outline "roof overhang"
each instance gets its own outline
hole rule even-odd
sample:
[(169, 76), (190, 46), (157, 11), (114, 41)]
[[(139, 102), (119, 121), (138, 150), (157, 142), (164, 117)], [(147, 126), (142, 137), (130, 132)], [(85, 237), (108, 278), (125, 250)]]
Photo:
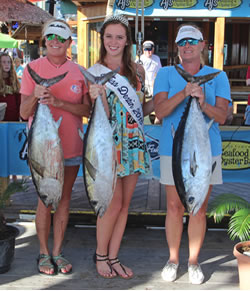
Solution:
[(23, 40), (37, 40), (41, 39), (42, 35), (42, 25), (37, 25), (21, 24), (19, 28), (15, 30), (15, 31), (12, 35), (13, 38)]

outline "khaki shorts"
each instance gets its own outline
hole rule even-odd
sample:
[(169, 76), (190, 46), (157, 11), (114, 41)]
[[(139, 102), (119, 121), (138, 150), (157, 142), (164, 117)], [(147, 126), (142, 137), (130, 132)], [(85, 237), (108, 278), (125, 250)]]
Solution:
[[(172, 172), (172, 156), (160, 156), (160, 182), (161, 184), (170, 185), (175, 185)], [(216, 162), (216, 166), (212, 174), (211, 179), (210, 185), (221, 184), (223, 183), (222, 178), (221, 158), (221, 155), (218, 156), (212, 157), (212, 165), (215, 161)]]

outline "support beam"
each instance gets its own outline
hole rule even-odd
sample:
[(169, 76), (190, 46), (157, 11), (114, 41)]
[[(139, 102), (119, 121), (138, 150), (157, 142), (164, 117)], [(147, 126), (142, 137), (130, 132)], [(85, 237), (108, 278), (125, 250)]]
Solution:
[(87, 44), (85, 41), (86, 33), (86, 29), (84, 34), (84, 24), (82, 20), (81, 22), (81, 18), (84, 16), (81, 10), (78, 9), (77, 12), (77, 26), (78, 44), (77, 60), (78, 64), (79, 64), (85, 67), (86, 67), (86, 62), (84, 58), (84, 53), (85, 47)]
[(214, 39), (214, 53), (213, 66), (218, 69), (223, 70), (224, 52), (224, 45), (225, 27), (225, 18), (217, 18), (215, 22)]

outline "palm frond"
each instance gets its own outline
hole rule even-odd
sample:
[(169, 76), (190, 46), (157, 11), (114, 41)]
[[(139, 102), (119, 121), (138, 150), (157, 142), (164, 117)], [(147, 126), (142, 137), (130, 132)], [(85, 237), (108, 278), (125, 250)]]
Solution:
[(241, 241), (245, 241), (250, 239), (250, 208), (243, 208), (235, 213), (231, 218), (229, 223), (229, 227), (228, 232), (231, 239), (234, 240), (238, 237)]
[(229, 193), (225, 193), (219, 195), (215, 197), (209, 205), (208, 209), (209, 215), (209, 217), (214, 217), (214, 220), (216, 223), (221, 221), (225, 214), (231, 214), (238, 211), (238, 210), (246, 208), (250, 208), (250, 204), (248, 201), (241, 197), (235, 194)]

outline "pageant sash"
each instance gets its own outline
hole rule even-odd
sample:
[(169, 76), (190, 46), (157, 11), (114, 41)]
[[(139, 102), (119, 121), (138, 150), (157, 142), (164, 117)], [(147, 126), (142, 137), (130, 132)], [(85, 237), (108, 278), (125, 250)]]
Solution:
[[(121, 102), (125, 107), (137, 123), (143, 134), (144, 136), (144, 120), (142, 108), (140, 101), (135, 91), (126, 79), (117, 73), (117, 74), (110, 79), (106, 84), (106, 86), (118, 96)], [(96, 76), (100, 76), (107, 73), (111, 71), (110, 69), (100, 64), (95, 64), (95, 65), (88, 69), (88, 71), (92, 74)]]

